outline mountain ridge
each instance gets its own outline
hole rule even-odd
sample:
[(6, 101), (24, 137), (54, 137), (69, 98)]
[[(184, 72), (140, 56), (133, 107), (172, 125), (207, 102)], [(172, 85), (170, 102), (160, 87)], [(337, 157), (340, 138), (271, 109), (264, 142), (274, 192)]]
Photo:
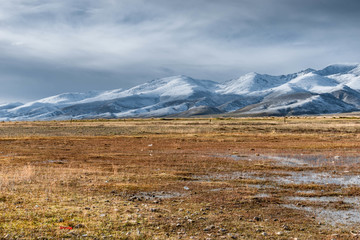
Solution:
[(23, 104), (19, 103), (0, 104), (0, 120), (5, 121), (85, 119), (102, 118), (153, 117), (186, 117), (208, 115), (225, 114), (231, 116), (267, 116), (304, 115), (336, 113), (355, 111), (360, 111), (360, 64), (332, 64), (320, 70), (310, 68), (294, 73), (276, 76), (252, 72), (231, 80), (221, 83), (209, 80), (199, 80), (184, 75), (180, 75), (152, 80), (129, 89), (117, 89), (106, 91), (92, 91), (84, 93), (65, 93), (41, 99)]

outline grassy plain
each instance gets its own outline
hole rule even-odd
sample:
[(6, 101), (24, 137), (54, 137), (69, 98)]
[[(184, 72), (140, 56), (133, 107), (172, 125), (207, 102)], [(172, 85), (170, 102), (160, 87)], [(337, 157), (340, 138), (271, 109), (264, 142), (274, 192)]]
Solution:
[(0, 122), (0, 239), (57, 239), (62, 238), (85, 239), (318, 239), (357, 239), (360, 229), (360, 181), (357, 176), (360, 172), (360, 117), (328, 117), (215, 119), (145, 119), (45, 122)]

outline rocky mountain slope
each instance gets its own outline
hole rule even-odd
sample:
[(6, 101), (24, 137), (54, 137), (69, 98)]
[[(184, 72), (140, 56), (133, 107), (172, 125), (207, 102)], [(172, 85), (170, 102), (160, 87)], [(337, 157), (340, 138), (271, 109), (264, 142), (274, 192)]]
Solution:
[(202, 115), (227, 114), (234, 116), (258, 116), (269, 115), (278, 116), (312, 114), (340, 113), (360, 110), (360, 65), (337, 65), (329, 66), (321, 70), (308, 69), (292, 74), (276, 76), (254, 73), (249, 73), (239, 78), (222, 83), (206, 80), (198, 80), (183, 75), (153, 80), (127, 90), (117, 89), (109, 91), (95, 91), (84, 93), (66, 93), (23, 104), (19, 103), (13, 103), (0, 105), (0, 120), (5, 121), (30, 120), (52, 120), (106, 118), (141, 117), (186, 117)]

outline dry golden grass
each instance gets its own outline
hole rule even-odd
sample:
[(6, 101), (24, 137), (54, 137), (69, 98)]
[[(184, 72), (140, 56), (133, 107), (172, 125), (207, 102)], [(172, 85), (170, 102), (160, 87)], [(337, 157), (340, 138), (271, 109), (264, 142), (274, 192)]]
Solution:
[[(285, 177), (304, 172), (359, 174), (359, 164), (355, 161), (347, 161), (359, 156), (360, 142), (360, 118), (314, 117), (306, 118), (265, 118), (227, 119), (146, 119), (46, 122), (5, 122), (0, 124), (0, 239), (57, 239), (61, 238), (120, 239), (274, 239), (345, 239), (354, 237), (354, 232), (359, 230), (356, 225), (335, 227), (326, 223), (319, 225), (319, 217), (302, 210), (285, 206), (294, 202), (288, 197), (360, 196), (359, 186), (340, 186), (335, 184), (275, 182), (276, 177)], [(265, 156), (286, 156), (317, 156), (330, 159), (341, 156), (336, 165), (331, 162), (316, 161), (312, 164), (300, 165), (276, 165), (272, 159)], [(351, 209), (352, 205), (341, 201), (326, 205), (308, 201), (300, 203), (305, 207), (323, 207), (327, 209)]]

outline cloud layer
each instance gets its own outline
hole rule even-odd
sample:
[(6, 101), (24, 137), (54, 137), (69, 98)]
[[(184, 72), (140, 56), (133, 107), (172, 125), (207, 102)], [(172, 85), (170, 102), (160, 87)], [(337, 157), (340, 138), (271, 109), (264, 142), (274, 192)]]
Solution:
[(221, 81), (236, 77), (250, 71), (277, 74), (297, 71), (309, 67), (319, 68), (331, 63), (346, 62), (360, 62), (359, 56), (360, 44), (359, 14), (360, 2), (356, 0), (301, 0), (196, 0), (192, 1), (174, 0), (105, 0), (101, 1), (89, 0), (2, 0), (0, 10), (0, 101), (15, 100), (28, 100), (68, 91), (83, 91), (101, 89), (126, 88), (154, 78), (180, 74), (190, 75), (194, 77)]

